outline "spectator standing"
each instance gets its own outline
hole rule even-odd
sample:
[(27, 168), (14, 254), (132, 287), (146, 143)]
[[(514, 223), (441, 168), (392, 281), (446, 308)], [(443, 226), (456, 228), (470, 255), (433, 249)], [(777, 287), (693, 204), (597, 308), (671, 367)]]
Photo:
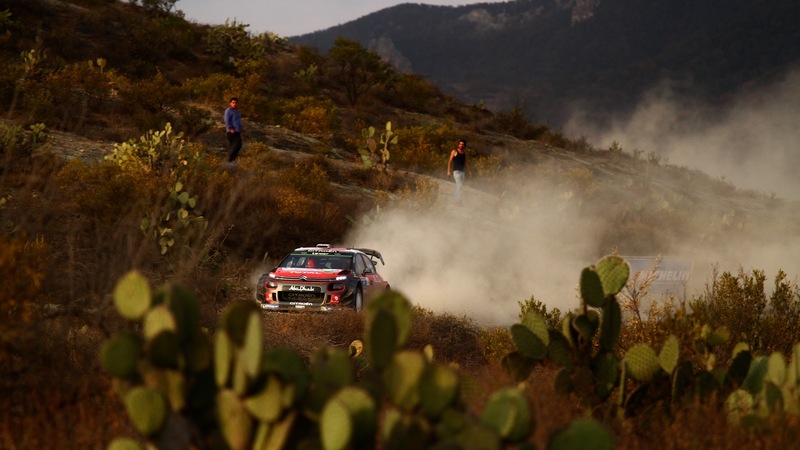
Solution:
[(241, 115), (238, 109), (238, 98), (232, 97), (229, 102), (229, 106), (224, 113), (224, 118), (229, 149), (227, 157), (228, 164), (236, 164), (236, 160), (242, 147), (242, 128)]
[(460, 139), (457, 148), (451, 151), (450, 157), (448, 161), (448, 165), (447, 174), (448, 178), (452, 175), (456, 184), (455, 191), (455, 204), (461, 204), (462, 200), (462, 189), (465, 178), (465, 173), (469, 171), (466, 161), (466, 149), (467, 143), (465, 139)]

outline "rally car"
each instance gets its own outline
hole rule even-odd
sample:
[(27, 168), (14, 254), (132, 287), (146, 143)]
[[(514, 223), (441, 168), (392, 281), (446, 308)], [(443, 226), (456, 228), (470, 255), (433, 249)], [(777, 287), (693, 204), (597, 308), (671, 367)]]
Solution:
[(303, 247), (295, 249), (268, 273), (261, 275), (257, 283), (255, 297), (262, 309), (272, 311), (294, 311), (298, 310), (329, 311), (338, 309), (349, 308), (359, 311), (363, 308), (366, 301), (381, 292), (390, 289), (390, 284), (377, 272), (376, 261), (385, 264), (380, 253), (373, 249), (332, 247), (328, 244), (319, 244), (314, 247)]

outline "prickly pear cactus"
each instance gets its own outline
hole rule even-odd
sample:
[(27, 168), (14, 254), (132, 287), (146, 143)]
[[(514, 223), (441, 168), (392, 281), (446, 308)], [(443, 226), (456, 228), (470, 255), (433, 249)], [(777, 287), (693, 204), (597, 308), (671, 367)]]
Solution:
[(600, 260), (596, 266), (589, 266), (580, 273), (579, 289), (583, 302), (577, 312), (568, 314), (562, 321), (560, 330), (549, 330), (544, 319), (535, 312), (528, 312), (521, 323), (512, 325), (510, 332), (517, 349), (503, 359), (504, 368), (517, 380), (525, 380), (538, 362), (548, 359), (558, 364), (561, 368), (556, 379), (556, 390), (563, 393), (576, 392), (588, 405), (597, 404), (610, 395), (619, 379), (620, 363), (615, 353), (622, 324), (621, 310), (615, 296), (626, 284), (630, 269), (624, 259), (614, 256), (610, 256)]
[[(800, 344), (796, 344), (793, 349), (791, 358), (787, 360), (781, 352), (774, 352), (768, 356), (758, 356), (752, 359), (748, 372), (740, 388), (729, 395), (726, 402), (729, 420), (736, 423), (757, 423), (773, 414), (782, 413), (800, 416)], [(742, 350), (736, 357), (749, 354), (748, 350)]]
[(358, 149), (364, 168), (369, 169), (377, 167), (379, 163), (381, 171), (385, 172), (388, 167), (388, 162), (390, 159), (390, 153), (389, 146), (398, 144), (399, 136), (393, 131), (391, 122), (387, 122), (385, 126), (385, 130), (380, 136), (378, 141), (375, 138), (376, 129), (372, 126), (362, 129), (361, 133), (364, 140), (360, 145)]
[[(319, 348), (307, 360), (291, 349), (269, 348), (264, 336), (262, 313), (254, 303), (238, 302), (227, 307), (211, 337), (199, 327), (199, 310), (193, 295), (180, 286), (168, 285), (152, 290), (142, 274), (134, 271), (124, 276), (114, 290), (114, 304), (137, 332), (124, 331), (105, 342), (100, 353), (101, 365), (111, 377), (132, 423), (144, 442), (122, 437), (110, 443), (108, 449), (209, 448), (221, 446), (233, 449), (304, 448), (344, 449), (353, 448), (403, 449), (436, 447), (483, 448), (528, 448), (526, 442), (535, 430), (534, 416), (524, 384), (501, 389), (490, 396), (484, 412), (473, 413), (463, 401), (468, 391), (456, 368), (436, 361), (432, 345), (419, 352), (405, 348), (411, 332), (411, 303), (398, 292), (389, 292), (373, 300), (364, 311), (365, 339), (353, 342), (349, 348)], [(520, 325), (524, 338), (538, 343), (530, 353), (538, 354), (558, 341), (563, 352), (569, 345), (560, 334), (553, 335), (539, 316), (528, 316)]]

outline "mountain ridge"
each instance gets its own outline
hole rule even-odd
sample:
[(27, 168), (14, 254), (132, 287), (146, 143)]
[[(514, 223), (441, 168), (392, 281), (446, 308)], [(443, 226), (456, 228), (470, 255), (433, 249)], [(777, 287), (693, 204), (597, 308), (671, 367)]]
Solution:
[(446, 91), (469, 103), (483, 103), (497, 112), (521, 106), (533, 109), (527, 112), (531, 119), (563, 126), (576, 102), (600, 115), (623, 114), (634, 107), (644, 92), (666, 79), (673, 80), (684, 96), (699, 97), (718, 108), (739, 91), (770, 84), (800, 62), (800, 31), (793, 25), (800, 14), (800, 6), (787, 0), (681, 1), (665, 4), (632, 0), (522, 0), (514, 2), (479, 4), (453, 7), (410, 4), (401, 4), (328, 29), (290, 38), (292, 42), (328, 49), (338, 35), (359, 41), (401, 68), (429, 77)]

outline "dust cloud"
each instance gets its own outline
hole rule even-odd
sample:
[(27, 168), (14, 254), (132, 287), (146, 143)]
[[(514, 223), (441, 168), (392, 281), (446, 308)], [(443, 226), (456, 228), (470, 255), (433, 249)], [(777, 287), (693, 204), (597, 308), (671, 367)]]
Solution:
[[(556, 188), (537, 184), (533, 175), (509, 181), (506, 193), (498, 197), (472, 190), (467, 191), (465, 206), (453, 206), (450, 183), (442, 182), (437, 209), (423, 212), (398, 209), (383, 210), (373, 223), (356, 227), (344, 244), (375, 248), (383, 253), (387, 265), (378, 268), (392, 284), (392, 288), (405, 294), (413, 303), (433, 311), (467, 316), (483, 325), (508, 326), (518, 320), (519, 302), (534, 297), (551, 308), (567, 311), (579, 306), (577, 288), (581, 270), (616, 250), (625, 257), (627, 248), (606, 248), (601, 233), (610, 218), (593, 215), (605, 202), (601, 195), (588, 206), (553, 194)], [(662, 163), (697, 170), (728, 181), (737, 189), (748, 189), (790, 200), (776, 203), (776, 211), (762, 210), (760, 219), (771, 223), (766, 227), (749, 219), (745, 210), (727, 224), (719, 211), (701, 205), (685, 214), (701, 229), (683, 230), (655, 229), (657, 244), (651, 257), (666, 256), (688, 259), (693, 262), (691, 281), (683, 294), (688, 298), (704, 293), (715, 265), (720, 273), (759, 270), (765, 272), (767, 293), (778, 270), (786, 271), (788, 280), (797, 283), (800, 272), (797, 257), (800, 253), (800, 231), (797, 227), (800, 180), (796, 173), (800, 157), (800, 123), (800, 72), (795, 72), (777, 85), (740, 97), (722, 120), (702, 119), (702, 112), (694, 112), (664, 88), (650, 93), (629, 121), (617, 121), (611, 129), (599, 129), (576, 118), (571, 122), (569, 135), (586, 137), (596, 148), (606, 148), (617, 140), (629, 154), (634, 148), (660, 155)], [(715, 229), (713, 239), (701, 228)]]
[(347, 244), (378, 249), (387, 263), (378, 269), (390, 282), (393, 289), (402, 292), (410, 301), (434, 312), (468, 316), (480, 324), (504, 326), (517, 322), (520, 309), (518, 302), (527, 300), (532, 296), (552, 308), (571, 310), (579, 304), (576, 291), (581, 270), (597, 260), (593, 255), (594, 242), (590, 238), (589, 223), (558, 204), (536, 193), (534, 186), (519, 189), (515, 194), (498, 197), (467, 189), (463, 206), (453, 206), (445, 181), (437, 210), (424, 212), (396, 209), (385, 211), (371, 224), (358, 227), (347, 240)]
[(583, 136), (596, 148), (608, 148), (615, 140), (630, 154), (635, 148), (647, 155), (652, 153), (668, 164), (696, 169), (716, 178), (725, 180), (740, 189), (747, 189), (791, 200), (800, 200), (800, 178), (797, 173), (800, 162), (800, 68), (789, 73), (779, 82), (768, 87), (754, 88), (736, 97), (722, 116), (712, 116), (707, 108), (692, 99), (675, 95), (670, 83), (664, 82), (646, 94), (630, 116), (615, 119), (610, 127), (600, 127), (591, 121), (590, 115), (576, 112), (564, 128), (568, 135)]

